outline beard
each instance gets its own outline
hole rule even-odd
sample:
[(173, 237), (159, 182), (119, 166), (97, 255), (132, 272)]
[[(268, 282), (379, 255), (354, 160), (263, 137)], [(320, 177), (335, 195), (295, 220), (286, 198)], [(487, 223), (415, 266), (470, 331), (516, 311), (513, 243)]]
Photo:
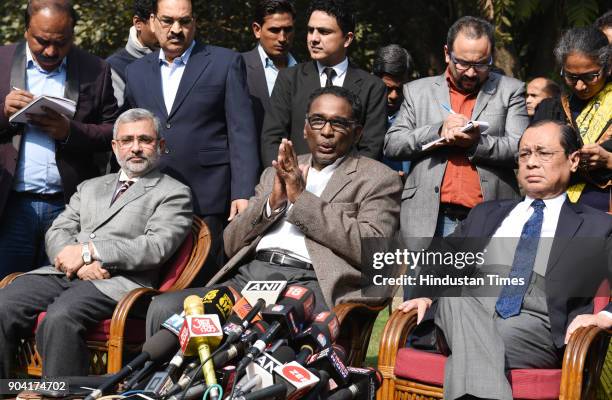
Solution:
[[(144, 175), (153, 169), (158, 165), (161, 154), (161, 150), (158, 146), (155, 151), (150, 156), (146, 156), (142, 153), (135, 155), (131, 155), (125, 158), (121, 158), (116, 154), (117, 161), (122, 170), (130, 177), (138, 177)], [(130, 160), (137, 157), (141, 159), (141, 160), (137, 162)]]

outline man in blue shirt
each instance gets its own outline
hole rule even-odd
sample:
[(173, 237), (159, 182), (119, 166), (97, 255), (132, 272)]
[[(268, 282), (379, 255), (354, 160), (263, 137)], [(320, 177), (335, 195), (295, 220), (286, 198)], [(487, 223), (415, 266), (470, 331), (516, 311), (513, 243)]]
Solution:
[[(76, 14), (69, 1), (52, 1), (31, 0), (27, 6), (25, 42), (0, 48), (0, 95), (2, 112), (0, 116), (0, 218), (0, 278), (9, 273), (48, 264), (44, 246), (44, 234), (54, 219), (64, 208), (65, 201), (72, 195), (81, 181), (99, 175), (93, 160), (94, 152), (109, 149), (112, 136), (112, 123), (116, 118), (117, 108), (110, 83), (109, 67), (101, 60), (73, 47)], [(10, 124), (8, 119), (39, 95), (46, 95), (69, 98), (78, 104), (73, 118), (49, 110), (43, 115), (28, 115), (28, 124)]]

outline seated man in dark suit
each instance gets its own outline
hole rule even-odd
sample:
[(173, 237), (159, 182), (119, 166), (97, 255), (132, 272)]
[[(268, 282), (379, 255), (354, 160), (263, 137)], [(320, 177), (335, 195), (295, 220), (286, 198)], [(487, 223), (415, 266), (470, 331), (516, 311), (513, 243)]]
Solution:
[(46, 247), (54, 265), (40, 268), (17, 278), (0, 292), (0, 379), (8, 378), (18, 339), (31, 336), (39, 313), (46, 311), (46, 316), (36, 330), (36, 346), (42, 358), (42, 375), (50, 377), (87, 375), (89, 370), (89, 352), (84, 338), (87, 328), (99, 321), (110, 318), (118, 301), (131, 290), (142, 287), (154, 287), (159, 281), (160, 268), (182, 243), (190, 229), (192, 220), (191, 192), (189, 188), (159, 171), (157, 167), (159, 157), (164, 148), (164, 139), (159, 136), (160, 122), (152, 113), (142, 108), (125, 111), (116, 121), (112, 145), (115, 156), (121, 168), (120, 172), (85, 181), (80, 185), (64, 211), (56, 219), (46, 235)]
[[(566, 193), (572, 173), (576, 172), (580, 160), (576, 133), (569, 126), (553, 121), (540, 121), (526, 130), (519, 142), (519, 164), (518, 179), (526, 194), (523, 200), (505, 200), (485, 202), (476, 206), (460, 224), (452, 236), (460, 238), (492, 238), (486, 248), (491, 248), (493, 242), (505, 238), (519, 238), (504, 272), (511, 278), (522, 279), (525, 284), (503, 286), (495, 296), (480, 297), (469, 294), (472, 289), (463, 287), (463, 297), (439, 297), (432, 304), (432, 299), (420, 297), (405, 302), (398, 308), (404, 311), (418, 309), (418, 322), (422, 321), (428, 307), (427, 318), (433, 317), (451, 351), (445, 367), (444, 399), (474, 398), (512, 399), (512, 391), (505, 375), (506, 369), (527, 368), (559, 368), (564, 346), (575, 329), (581, 326), (596, 325), (603, 328), (612, 328), (612, 305), (608, 304), (606, 310), (594, 315), (592, 299), (598, 286), (604, 279), (610, 280), (610, 239), (612, 232), (612, 217), (590, 207), (569, 202)], [(551, 246), (547, 249), (545, 237), (553, 238)]]
[(350, 63), (347, 57), (348, 48), (354, 40), (355, 20), (351, 10), (343, 0), (312, 0), (308, 10), (308, 28), (307, 43), (311, 61), (305, 62), (280, 72), (270, 99), (270, 106), (266, 113), (262, 130), (262, 162), (265, 168), (276, 158), (278, 147), (282, 139), (286, 138), (292, 141), (297, 154), (308, 154), (308, 146), (302, 138), (306, 108), (310, 94), (317, 88), (325, 86), (341, 86), (353, 92), (359, 97), (364, 111), (359, 122), (363, 127), (363, 134), (356, 147), (359, 154), (375, 159), (381, 159), (384, 136), (386, 131), (385, 87), (381, 80)]
[[(273, 165), (263, 172), (255, 196), (250, 199), (247, 209), (233, 220), (224, 232), (225, 252), (231, 260), (209, 281), (208, 286), (221, 283), (240, 291), (250, 280), (267, 280), (273, 275), (282, 274), (289, 283), (304, 285), (313, 290), (316, 302), (315, 311), (327, 309), (340, 303), (352, 301), (380, 304), (384, 299), (363, 297), (360, 290), (361, 240), (365, 237), (390, 237), (398, 230), (400, 179), (396, 173), (381, 163), (351, 152), (359, 139), (362, 129), (358, 122), (363, 111), (357, 96), (345, 88), (335, 87), (318, 88), (311, 96), (307, 108), (308, 112), (303, 134), (311, 153), (298, 157), (291, 141), (284, 139), (280, 145)], [(166, 318), (182, 309), (184, 298), (191, 294), (203, 294), (203, 289), (197, 288), (163, 295), (154, 299), (147, 314), (147, 333), (152, 335)]]

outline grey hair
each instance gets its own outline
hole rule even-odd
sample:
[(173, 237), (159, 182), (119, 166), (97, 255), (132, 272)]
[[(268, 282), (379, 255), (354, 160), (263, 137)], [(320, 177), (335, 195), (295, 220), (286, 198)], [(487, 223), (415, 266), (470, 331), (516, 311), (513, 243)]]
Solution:
[(568, 56), (572, 53), (580, 53), (596, 61), (598, 65), (606, 69), (610, 66), (610, 56), (611, 48), (606, 36), (598, 29), (592, 26), (569, 29), (564, 33), (554, 50), (554, 55), (559, 66), (563, 66)]
[(116, 139), (117, 134), (119, 126), (126, 123), (142, 121), (143, 120), (149, 120), (153, 122), (154, 130), (157, 138), (161, 138), (160, 129), (161, 131), (161, 124), (159, 119), (151, 112), (145, 109), (141, 108), (134, 108), (126, 111), (121, 114), (117, 119), (114, 124), (113, 129), (113, 139)]

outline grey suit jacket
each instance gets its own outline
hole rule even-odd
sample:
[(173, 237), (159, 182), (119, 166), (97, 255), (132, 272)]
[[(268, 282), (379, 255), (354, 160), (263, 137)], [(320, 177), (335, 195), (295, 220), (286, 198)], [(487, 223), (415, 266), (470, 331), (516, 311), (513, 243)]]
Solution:
[[(112, 274), (110, 279), (92, 281), (102, 293), (118, 302), (128, 291), (140, 287), (153, 287), (158, 284), (160, 268), (163, 264), (175, 251), (183, 241), (190, 229), (193, 214), (190, 189), (169, 176), (154, 170), (141, 178), (111, 205), (111, 200), (117, 187), (118, 173), (88, 180), (79, 185), (66, 208), (55, 220), (46, 235), (46, 248), (49, 259), (53, 260), (60, 251), (67, 245), (92, 241), (104, 267)], [(49, 265), (30, 272), (36, 274), (62, 274)]]
[[(404, 86), (405, 98), (397, 117), (385, 136), (384, 154), (391, 159), (413, 161), (402, 193), (401, 228), (403, 237), (431, 237), (434, 233), (439, 210), (441, 185), (446, 167), (449, 148), (422, 151), (422, 146), (438, 138), (440, 129), (448, 114), (441, 105), (450, 105), (449, 90), (445, 75), (416, 80)], [(489, 77), (480, 90), (471, 119), (487, 121), (490, 125), (486, 135), (481, 136), (477, 145), (465, 151), (468, 158), (477, 168), (484, 200), (519, 198), (518, 187), (513, 169), (515, 165), (519, 139), (529, 122), (526, 110), (524, 82), (495, 73), (490, 73)]]
[[(352, 301), (380, 305), (386, 298), (364, 298), (360, 291), (361, 239), (367, 237), (391, 237), (396, 233), (399, 223), (399, 198), (401, 190), (401, 182), (398, 174), (383, 164), (363, 156), (347, 156), (333, 174), (320, 197), (306, 191), (302, 193), (289, 211), (274, 213), (268, 218), (265, 214), (266, 203), (271, 192), (276, 169), (270, 167), (265, 170), (257, 187), (255, 196), (250, 199), (247, 210), (239, 215), (229, 224), (224, 233), (225, 252), (231, 259), (212, 279), (208, 285), (219, 282), (237, 267), (251, 260), (258, 243), (265, 233), (286, 213), (287, 220), (298, 228), (305, 235), (306, 246), (325, 300), (330, 307), (340, 303)], [(310, 164), (310, 155), (299, 156), (299, 164)]]

